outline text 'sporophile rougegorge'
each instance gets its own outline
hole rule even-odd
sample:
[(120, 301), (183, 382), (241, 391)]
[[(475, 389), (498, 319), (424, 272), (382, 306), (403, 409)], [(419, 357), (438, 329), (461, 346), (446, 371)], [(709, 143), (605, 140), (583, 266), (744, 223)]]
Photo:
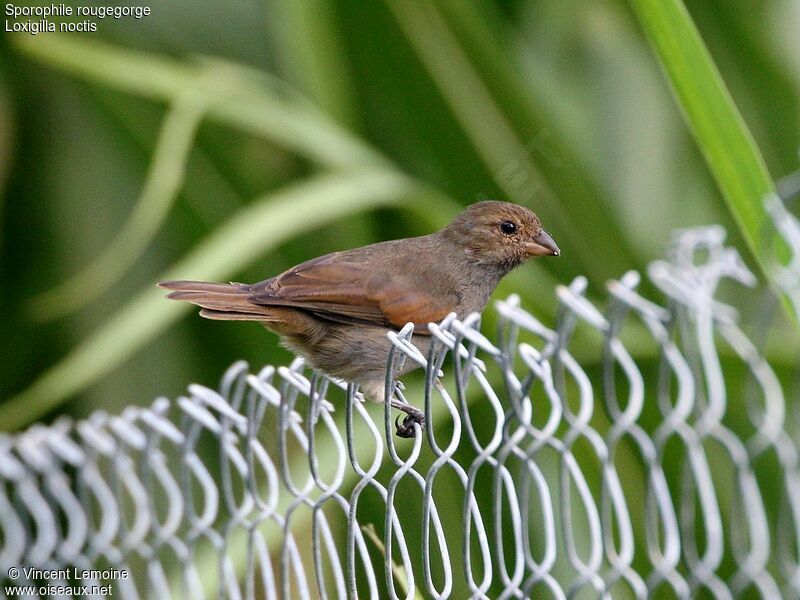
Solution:
[(115, 6), (109, 5), (55, 3), (38, 6), (26, 6), (7, 2), (3, 7), (5, 32), (35, 35), (47, 33), (97, 32), (104, 20), (142, 19), (152, 14), (151, 7), (143, 5)]

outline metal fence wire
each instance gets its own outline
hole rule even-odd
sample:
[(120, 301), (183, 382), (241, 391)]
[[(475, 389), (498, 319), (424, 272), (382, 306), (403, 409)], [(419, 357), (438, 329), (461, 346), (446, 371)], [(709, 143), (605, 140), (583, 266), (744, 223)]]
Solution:
[[(800, 477), (796, 415), (790, 410), (798, 400), (796, 355), (768, 363), (762, 350), (765, 322), (746, 335), (733, 304), (721, 301), (717, 288), (726, 284), (734, 301), (745, 287), (756, 282), (718, 226), (678, 232), (669, 260), (648, 266), (650, 296), (664, 297), (659, 304), (639, 294), (640, 275), (632, 271), (610, 284), (603, 312), (586, 297), (587, 281), (581, 278), (557, 290), (560, 309), (552, 329), (524, 309), (516, 296), (496, 303), (496, 334), (480, 333), (480, 315), (430, 325), (435, 343), (426, 357), (414, 347), (410, 328), (389, 334), (394, 344), (388, 363), (387, 387), (424, 409), (429, 427), (412, 441), (396, 438), (391, 410), (362, 403), (355, 388), (305, 369), (301, 360), (251, 373), (241, 361), (228, 368), (217, 390), (193, 384), (174, 402), (159, 397), (149, 408), (130, 407), (117, 416), (100, 412), (83, 421), (60, 420), (0, 438), (0, 575), (3, 597), (84, 596), (135, 598), (768, 598), (800, 598)], [(779, 233), (793, 250), (789, 261), (772, 266), (800, 319), (800, 224), (776, 198), (768, 204)], [(419, 363), (425, 376), (407, 377), (405, 388), (391, 377), (402, 360)], [(786, 319), (786, 312), (768, 291), (773, 319)]]

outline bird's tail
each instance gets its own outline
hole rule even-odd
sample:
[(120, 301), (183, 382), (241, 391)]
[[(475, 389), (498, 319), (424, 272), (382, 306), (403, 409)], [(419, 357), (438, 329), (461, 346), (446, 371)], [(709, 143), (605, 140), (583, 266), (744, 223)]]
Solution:
[(196, 281), (167, 281), (157, 283), (161, 287), (172, 291), (167, 297), (176, 300), (187, 301), (201, 307), (200, 315), (206, 318), (218, 320), (233, 320), (266, 321), (271, 320), (269, 308), (254, 304), (249, 301), (250, 291), (249, 286), (245, 284), (233, 283), (227, 284)]

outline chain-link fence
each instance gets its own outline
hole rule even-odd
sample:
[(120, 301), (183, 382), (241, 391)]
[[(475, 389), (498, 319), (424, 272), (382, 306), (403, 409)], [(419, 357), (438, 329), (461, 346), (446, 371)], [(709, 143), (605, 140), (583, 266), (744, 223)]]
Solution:
[[(671, 259), (650, 264), (647, 286), (666, 301), (659, 304), (640, 295), (640, 276), (632, 271), (609, 285), (605, 311), (589, 300), (584, 279), (558, 289), (559, 313), (553, 329), (522, 308), (515, 297), (496, 303), (496, 334), (481, 334), (478, 315), (430, 326), (435, 343), (426, 357), (413, 346), (410, 328), (394, 334), (389, 374), (403, 361), (419, 362), (425, 375), (406, 377), (407, 389), (387, 376), (387, 387), (426, 410), (428, 428), (411, 441), (395, 438), (392, 411), (362, 403), (353, 387), (306, 370), (301, 362), (251, 373), (243, 362), (230, 367), (216, 390), (195, 385), (173, 403), (161, 397), (148, 408), (130, 407), (119, 415), (99, 413), (80, 423), (63, 420), (0, 439), (0, 592), (4, 597), (85, 596), (137, 598), (399, 598), (576, 598), (800, 597), (800, 485), (796, 417), (798, 365), (790, 344), (764, 350), (770, 323), (765, 320), (746, 333), (733, 306), (718, 297), (721, 284), (735, 300), (742, 292), (723, 281), (746, 287), (756, 282), (733, 249), (724, 246), (724, 229), (710, 227), (677, 233)], [(790, 260), (774, 267), (777, 281), (800, 318), (800, 225), (778, 200), (769, 204), (778, 230), (794, 251)], [(789, 321), (779, 303), (767, 292), (759, 314)], [(794, 338), (797, 330), (788, 324), (783, 334)]]

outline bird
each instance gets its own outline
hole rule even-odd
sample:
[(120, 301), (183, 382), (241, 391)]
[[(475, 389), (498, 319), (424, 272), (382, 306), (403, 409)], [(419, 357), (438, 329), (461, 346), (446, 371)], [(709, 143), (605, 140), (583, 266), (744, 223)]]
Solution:
[[(283, 346), (303, 358), (312, 367), (334, 377), (358, 384), (365, 398), (384, 403), (385, 371), (391, 343), (386, 333), (414, 323), (414, 343), (424, 354), (432, 343), (428, 323), (439, 322), (452, 312), (459, 318), (484, 310), (493, 291), (506, 274), (532, 257), (561, 255), (555, 240), (544, 230), (538, 216), (525, 206), (487, 199), (470, 205), (441, 230), (428, 235), (386, 241), (316, 257), (256, 284), (191, 281), (164, 281), (157, 284), (170, 291), (168, 298), (199, 305), (201, 316), (212, 320), (256, 321), (279, 336)], [(424, 414), (410, 404), (392, 396), (391, 405), (407, 414), (401, 426), (395, 421), (399, 437), (415, 437), (415, 422), (424, 430)], [(409, 360), (396, 376), (401, 376), (417, 366)]]

